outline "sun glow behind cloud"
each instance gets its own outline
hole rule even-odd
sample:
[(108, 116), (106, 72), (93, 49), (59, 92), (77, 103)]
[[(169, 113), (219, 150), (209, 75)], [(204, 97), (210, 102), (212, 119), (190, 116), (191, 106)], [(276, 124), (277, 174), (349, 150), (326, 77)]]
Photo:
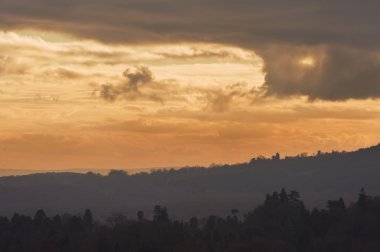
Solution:
[(302, 58), (299, 62), (300, 64), (305, 66), (308, 67), (314, 67), (316, 63), (314, 58), (309, 56), (308, 57)]
[[(133, 45), (107, 44), (56, 33), (25, 30), (21, 31), (0, 32), (0, 119), (1, 168), (61, 169), (66, 168), (130, 168), (200, 164), (205, 165), (216, 162), (242, 162), (257, 154), (269, 155), (277, 151), (287, 154), (316, 150), (349, 149), (376, 143), (379, 130), (379, 103), (375, 100), (340, 102), (315, 102), (311, 104), (303, 97), (287, 99), (260, 96), (265, 80), (265, 69), (263, 60), (253, 51), (232, 46), (212, 43), (186, 43)], [(312, 57), (303, 57), (298, 63), (305, 67), (314, 67), (317, 61)], [(118, 93), (115, 99), (105, 99), (104, 88)], [(152, 75), (146, 79), (146, 72), (134, 71), (143, 67)], [(127, 69), (133, 70), (130, 75), (123, 75)], [(364, 132), (360, 133), (355, 128), (360, 125)]]

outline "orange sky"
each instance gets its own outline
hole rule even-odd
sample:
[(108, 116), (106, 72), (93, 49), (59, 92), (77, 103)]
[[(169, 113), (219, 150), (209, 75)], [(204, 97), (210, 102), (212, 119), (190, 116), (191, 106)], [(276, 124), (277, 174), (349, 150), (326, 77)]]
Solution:
[[(380, 130), (380, 101), (371, 99), (335, 101), (311, 100), (302, 95), (289, 97), (263, 96), (262, 89), (265, 78), (264, 62), (254, 51), (231, 45), (212, 43), (172, 43), (139, 45), (133, 44), (111, 44), (44, 31), (9, 30), (0, 32), (0, 119), (0, 169), (60, 170), (65, 169), (131, 169), (155, 167), (175, 167), (187, 165), (208, 165), (212, 163), (225, 163), (244, 162), (257, 155), (271, 155), (276, 152), (291, 155), (303, 152), (314, 153), (318, 150), (349, 150), (378, 143)], [(317, 70), (321, 54), (296, 55), (289, 61), (301, 76)]]

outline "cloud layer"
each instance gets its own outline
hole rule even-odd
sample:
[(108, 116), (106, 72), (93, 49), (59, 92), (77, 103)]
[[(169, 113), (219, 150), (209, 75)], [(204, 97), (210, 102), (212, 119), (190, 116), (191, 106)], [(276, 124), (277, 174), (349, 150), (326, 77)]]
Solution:
[[(120, 44), (127, 43), (147, 44), (186, 42), (207, 42), (231, 44), (253, 50), (265, 60), (267, 77), (266, 86), (268, 95), (305, 95), (312, 99), (341, 100), (349, 99), (376, 98), (380, 96), (379, 89), (380, 84), (377, 72), (380, 62), (378, 56), (379, 52), (380, 36), (377, 25), (380, 21), (377, 11), (380, 6), (380, 2), (371, 0), (361, 1), (295, 1), (289, 0), (259, 1), (192, 0), (134, 0), (124, 1), (116, 0), (104, 1), (98, 0), (92, 1), (84, 0), (63, 2), (56, 0), (51, 1), (39, 0), (3, 0), (0, 4), (0, 29), (33, 29), (54, 30), (71, 34), (76, 36)], [(326, 57), (318, 62), (319, 66), (299, 77), (300, 68), (291, 63), (304, 52), (312, 51), (316, 48)]]
[(54, 161), (61, 168), (80, 167), (117, 168), (203, 164), (215, 162), (241, 162), (259, 154), (270, 155), (278, 151), (284, 154), (295, 154), (305, 151), (340, 149), (350, 149), (378, 143), (380, 128), (380, 70), (380, 36), (378, 29), (380, 4), (376, 1), (310, 1), (288, 0), (259, 1), (195, 0), (67, 0), (1, 0), (0, 5), (0, 106), (0, 168), (23, 167), (48, 169)]

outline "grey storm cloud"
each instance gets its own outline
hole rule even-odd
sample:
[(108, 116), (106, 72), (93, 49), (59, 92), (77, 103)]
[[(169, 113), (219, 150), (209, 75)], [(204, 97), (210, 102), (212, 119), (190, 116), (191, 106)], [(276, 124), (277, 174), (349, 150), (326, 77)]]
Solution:
[[(71, 0), (67, 1), (55, 0), (1, 0), (0, 5), (0, 29), (35, 28), (63, 31), (80, 37), (95, 39), (110, 43), (155, 43), (192, 42), (209, 42), (230, 44), (253, 50), (263, 58), (267, 76), (263, 88), (267, 95), (287, 96), (296, 95), (305, 95), (312, 99), (343, 100), (351, 98), (380, 98), (378, 70), (379, 66), (380, 34), (378, 30), (380, 1), (371, 0), (335, 0), (306, 1), (296, 0), (273, 0), (269, 1), (247, 0), (122, 0)], [(306, 71), (293, 61), (299, 57), (303, 57), (310, 52), (317, 56), (315, 68)]]
[[(263, 88), (267, 95), (287, 96), (296, 95), (305, 95), (311, 100), (321, 99), (326, 100), (337, 100), (375, 98), (380, 97), (380, 53), (364, 49), (340, 46), (326, 47), (310, 49), (303, 49), (297, 48), (293, 49), (289, 48), (285, 51), (269, 50), (269, 53), (265, 54), (266, 61), (266, 65), (264, 70), (267, 74)], [(309, 65), (301, 62), (306, 59), (310, 60)]]

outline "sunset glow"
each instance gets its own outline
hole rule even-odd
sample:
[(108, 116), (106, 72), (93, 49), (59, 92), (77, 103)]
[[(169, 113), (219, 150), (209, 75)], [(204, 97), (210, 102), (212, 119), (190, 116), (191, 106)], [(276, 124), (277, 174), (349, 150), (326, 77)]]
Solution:
[[(224, 37), (215, 32), (205, 33), (200, 25), (194, 24), (194, 29), (199, 29), (199, 36), (185, 31), (172, 31), (176, 26), (167, 28), (169, 33), (164, 37), (148, 28), (134, 27), (116, 11), (114, 22), (129, 23), (131, 27), (113, 26), (114, 38), (104, 30), (113, 17), (106, 15), (102, 16), (106, 22), (97, 29), (93, 29), (98, 23), (90, 19), (76, 27), (62, 17), (36, 18), (32, 12), (25, 16), (25, 25), (21, 12), (11, 15), (11, 2), (5, 1), (10, 11), (4, 18), (14, 25), (0, 26), (0, 169), (105, 169), (118, 168), (129, 169), (244, 162), (257, 155), (269, 156), (277, 152), (287, 156), (306, 151), (311, 154), (318, 151), (349, 150), (378, 143), (380, 130), (380, 101), (370, 93), (352, 91), (356, 85), (346, 80), (360, 80), (367, 69), (354, 71), (338, 69), (341, 79), (329, 79), (341, 61), (366, 65), (359, 57), (367, 58), (375, 65), (379, 53), (356, 49), (350, 45), (338, 50), (332, 45), (319, 43), (299, 45), (279, 42), (266, 45), (233, 33)], [(137, 10), (128, 16), (138, 23), (140, 18)], [(361, 63), (346, 61), (344, 57), (356, 58)], [(132, 33), (129, 37), (116, 29), (124, 29)], [(102, 15), (89, 9), (89, 17)], [(166, 29), (165, 23), (171, 16), (161, 20), (162, 29)], [(186, 23), (178, 17), (180, 25)], [(78, 18), (73, 10), (73, 19)]]

